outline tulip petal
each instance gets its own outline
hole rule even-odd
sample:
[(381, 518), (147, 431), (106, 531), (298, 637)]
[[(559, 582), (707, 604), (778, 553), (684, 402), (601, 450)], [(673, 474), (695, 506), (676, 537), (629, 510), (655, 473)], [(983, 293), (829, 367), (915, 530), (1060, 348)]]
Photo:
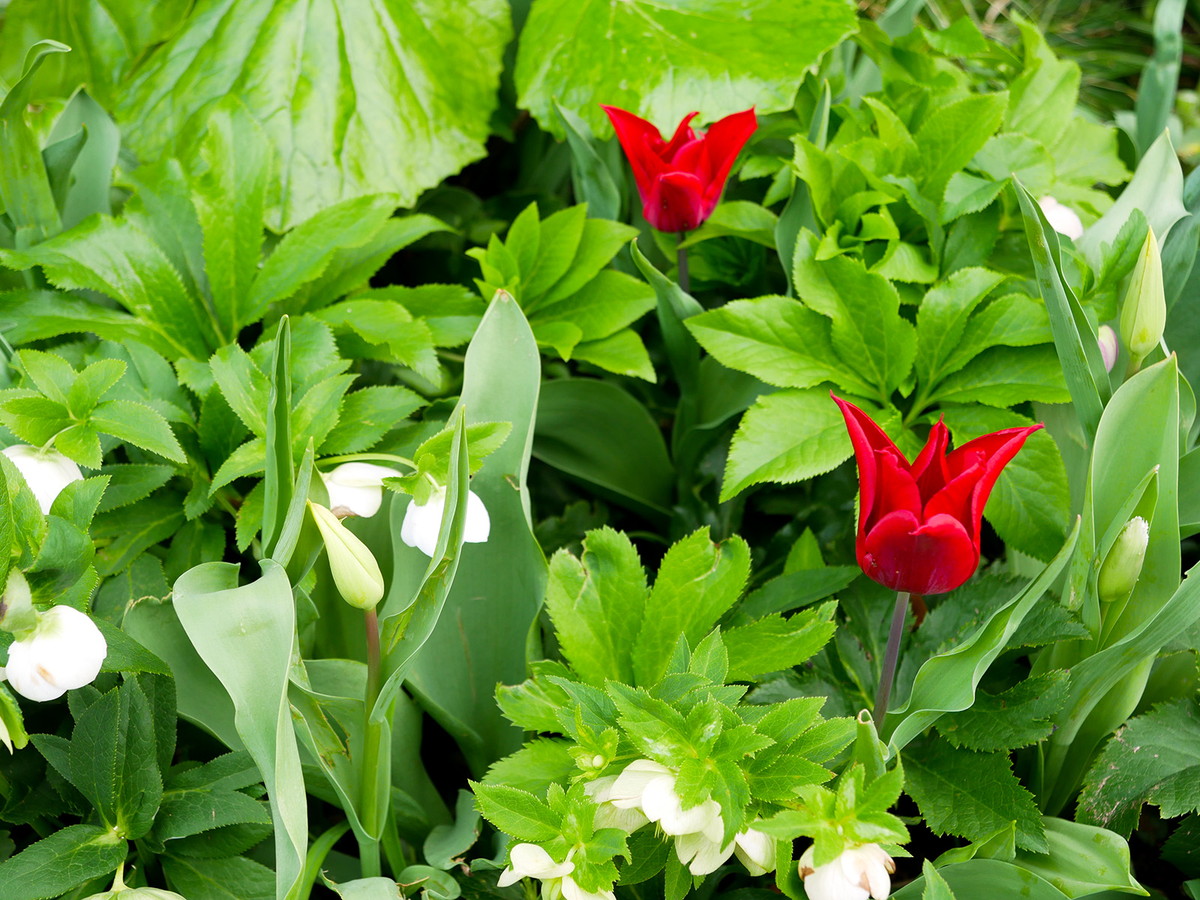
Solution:
[[(878, 480), (875, 499), (871, 509), (876, 512), (893, 512), (897, 510), (906, 510), (919, 518), (922, 511), (921, 493), (903, 461), (899, 461), (891, 454), (886, 451), (876, 451)], [(875, 522), (868, 519), (866, 523), (867, 531), (874, 527)]]
[(948, 479), (946, 460), (946, 451), (949, 441), (949, 432), (940, 418), (932, 428), (925, 445), (911, 466), (912, 477), (916, 480), (922, 498), (927, 499), (931, 497), (947, 483)]
[(978, 563), (979, 551), (963, 524), (950, 515), (936, 515), (924, 523), (919, 523), (916, 516), (908, 510), (897, 510), (882, 517), (868, 533), (859, 550), (859, 563), (869, 578), (894, 590), (923, 595), (943, 593), (954, 589), (971, 577)]
[(868, 415), (856, 406), (839, 398), (831, 392), (830, 396), (838, 405), (845, 419), (858, 466), (860, 486), (859, 534), (860, 541), (866, 531), (866, 525), (874, 511), (879, 477), (876, 451), (886, 451), (907, 465), (907, 460), (891, 440)]
[(669, 171), (658, 176), (654, 181), (648, 196), (643, 195), (643, 214), (652, 227), (667, 233), (694, 230), (704, 219), (703, 184), (695, 174), (678, 171)]
[(658, 156), (665, 162), (674, 165), (677, 155), (683, 147), (697, 141), (697, 138), (689, 123), (697, 116), (699, 112), (691, 112), (682, 119), (669, 142), (657, 149)]
[(712, 124), (704, 135), (705, 148), (711, 165), (711, 170), (708, 174), (711, 203), (714, 207), (727, 178), (739, 153), (757, 128), (757, 120), (754, 108), (732, 114)]
[(964, 522), (975, 541), (979, 541), (980, 521), (987, 501), (1002, 470), (1020, 450), (1030, 435), (1043, 427), (1040, 423), (1032, 426), (1008, 429), (982, 436), (966, 443), (947, 456), (947, 468), (952, 478), (978, 463), (982, 463), (984, 471), (972, 492), (970, 518)]
[[(605, 111), (613, 125), (617, 138), (630, 164), (639, 192), (644, 202), (654, 178), (665, 168), (659, 152), (663, 145), (661, 134), (653, 124), (625, 110), (615, 107), (602, 105), (601, 108)], [(682, 128), (686, 125), (687, 119), (679, 127)]]

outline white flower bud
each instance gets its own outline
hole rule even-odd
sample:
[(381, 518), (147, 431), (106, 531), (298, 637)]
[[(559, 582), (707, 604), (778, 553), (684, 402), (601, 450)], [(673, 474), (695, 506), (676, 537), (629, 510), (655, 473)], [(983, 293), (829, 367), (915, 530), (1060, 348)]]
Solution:
[(334, 514), (343, 517), (350, 515), (367, 518), (375, 515), (381, 506), (383, 494), (382, 481), (390, 477), (402, 477), (403, 473), (387, 467), (361, 462), (349, 462), (338, 466), (329, 472), (320, 474), (329, 495), (329, 507)]
[[(420, 505), (414, 500), (408, 506), (401, 526), (401, 538), (405, 544), (418, 549), (427, 556), (432, 557), (435, 551), (445, 509), (446, 494), (444, 488), (435, 489), (426, 503)], [(490, 520), (487, 510), (482, 501), (474, 492), (468, 491), (463, 539), (467, 543), (487, 542), (490, 531)]]
[(320, 505), (309, 501), (308, 506), (321, 534), (328, 556), (332, 577), (339, 593), (352, 606), (366, 610), (373, 609), (384, 596), (384, 581), (378, 564), (368, 547), (340, 521), (331, 511)]
[(848, 849), (832, 861), (819, 867), (813, 867), (814, 847), (809, 847), (799, 859), (799, 872), (810, 900), (886, 900), (890, 893), (890, 874), (895, 871), (894, 860), (877, 844), (871, 843)]
[(69, 606), (61, 605), (39, 614), (37, 627), (29, 636), (13, 642), (9, 649), (8, 665), (0, 671), (0, 678), (6, 678), (16, 692), (29, 699), (40, 702), (56, 699), (67, 691), (89, 684), (96, 678), (107, 654), (106, 642), (98, 627), (87, 615)]
[(2, 452), (10, 459), (24, 478), (35, 497), (43, 513), (49, 513), (54, 500), (69, 483), (84, 479), (81, 471), (75, 463), (57, 451), (51, 450), (44, 451), (29, 445), (19, 444), (4, 448)]
[(1060, 203), (1054, 197), (1047, 195), (1038, 200), (1039, 205), (1048, 222), (1055, 231), (1074, 240), (1078, 240), (1083, 234), (1084, 228), (1078, 215), (1070, 208)]
[(1106, 371), (1111, 372), (1116, 362), (1119, 351), (1119, 344), (1116, 332), (1109, 325), (1102, 325), (1098, 330), (1097, 340)]

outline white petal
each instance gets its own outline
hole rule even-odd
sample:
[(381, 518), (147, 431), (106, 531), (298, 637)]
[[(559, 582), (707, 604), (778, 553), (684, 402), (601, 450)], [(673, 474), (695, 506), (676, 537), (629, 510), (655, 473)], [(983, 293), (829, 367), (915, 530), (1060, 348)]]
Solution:
[(96, 678), (107, 654), (106, 641), (93, 621), (84, 613), (65, 605), (55, 607), (40, 615), (37, 630), (25, 640), (16, 641), (9, 647), (9, 660), (5, 672), (14, 690), (29, 699), (41, 702), (57, 698), (67, 691), (89, 684)]
[(697, 876), (707, 875), (715, 871), (727, 860), (734, 850), (734, 842), (722, 847), (719, 841), (712, 841), (700, 832), (677, 836), (675, 840), (676, 853), (681, 863), (687, 865), (691, 874)]
[[(556, 863), (546, 850), (539, 845), (530, 843), (519, 843), (510, 849), (510, 866), (502, 874), (501, 879), (509, 879), (502, 886), (513, 883), (523, 877), (543, 879), (557, 878), (574, 870), (574, 864), (568, 860), (562, 863)], [(511, 871), (512, 875), (507, 874)]]
[(776, 845), (774, 840), (765, 834), (754, 829), (748, 829), (735, 835), (735, 853), (751, 875), (757, 876), (773, 870), (775, 866)]
[(49, 513), (54, 500), (69, 483), (83, 478), (80, 468), (71, 460), (54, 450), (44, 451), (28, 445), (13, 445), (2, 450), (14, 464), (32, 491), (43, 513)]
[(376, 514), (381, 506), (383, 494), (382, 483), (385, 478), (403, 476), (401, 472), (387, 467), (358, 462), (349, 462), (321, 475), (329, 495), (329, 508), (339, 512), (344, 511), (360, 517), (370, 517)]
[(626, 832), (632, 833), (648, 823), (648, 818), (639, 810), (635, 808), (621, 808), (612, 803), (602, 803), (598, 805), (594, 820), (595, 829), (616, 828)]
[(585, 891), (569, 875), (561, 879), (561, 890), (564, 900), (615, 900), (615, 894), (610, 890), (601, 890), (593, 892)]
[(1044, 196), (1039, 201), (1039, 205), (1048, 222), (1055, 231), (1077, 241), (1084, 233), (1083, 225), (1078, 215), (1070, 208), (1060, 203), (1053, 196)]
[(437, 490), (425, 504), (417, 504), (415, 500), (409, 503), (402, 523), (401, 538), (405, 544), (418, 549), (427, 556), (432, 557), (436, 549), (437, 541), (445, 506), (445, 493)]
[(481, 499), (472, 491), (468, 491), (466, 514), (463, 541), (470, 543), (479, 543), (487, 541), (490, 531), (490, 518), (487, 510)]
[(674, 790), (675, 778), (665, 776), (649, 783), (643, 795), (643, 810), (651, 821), (657, 822), (665, 834), (680, 835), (703, 831), (711, 825), (716, 818), (720, 816), (720, 805), (710, 799), (694, 807), (684, 810), (680, 799)]
[(658, 777), (671, 776), (671, 769), (647, 759), (640, 759), (632, 762), (622, 771), (610, 788), (607, 799), (616, 806), (622, 808), (630, 808), (641, 807), (643, 794), (648, 784)]

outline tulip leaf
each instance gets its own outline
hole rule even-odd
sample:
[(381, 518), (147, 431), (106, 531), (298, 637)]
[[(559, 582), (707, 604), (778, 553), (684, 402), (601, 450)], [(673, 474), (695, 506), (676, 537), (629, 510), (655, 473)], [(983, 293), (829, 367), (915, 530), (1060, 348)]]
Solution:
[(672, 501), (675, 474), (660, 430), (641, 403), (613, 383), (589, 379), (560, 379), (543, 383), (539, 397), (533, 455), (569, 475), (581, 479), (638, 511), (665, 516)]
[(206, 563), (185, 573), (174, 585), (174, 606), (179, 619), (201, 658), (223, 685), (234, 705), (237, 731), (260, 770), (268, 792), (275, 829), (276, 896), (282, 900), (300, 877), (307, 849), (307, 815), (304, 784), (287, 691), (295, 624), (295, 610), (291, 589), (283, 568), (268, 558), (261, 563), (263, 574), (258, 581), (238, 588), (238, 566), (224, 563)]
[(977, 685), (993, 661), (1006, 649), (1008, 641), (1026, 615), (1050, 587), (1066, 565), (1074, 549), (1079, 530), (1078, 522), (1056, 557), (1025, 588), (996, 610), (982, 628), (950, 650), (933, 656), (923, 664), (917, 674), (909, 697), (901, 707), (890, 712), (888, 723), (896, 723), (887, 739), (893, 751), (899, 751), (947, 712), (957, 712), (969, 708), (974, 701)]
[[(697, 109), (709, 121), (753, 105), (762, 114), (791, 109), (797, 84), (823, 54), (856, 29), (853, 6), (838, 0), (711, 0), (701, 11), (640, 0), (587, 0), (544, 0), (533, 7), (522, 33), (515, 74), (521, 108), (529, 108), (542, 126), (561, 136), (561, 125), (554, 115), (553, 101), (576, 112), (599, 136), (612, 133), (598, 101), (632, 110), (670, 132), (685, 114)], [(803, 34), (805, 39), (781, 56), (774, 34)]]
[[(529, 325), (517, 303), (505, 293), (496, 294), (467, 351), (460, 406), (468, 425), (492, 422), (511, 423), (511, 430), (501, 446), (486, 458), (470, 484), (489, 512), (492, 527), (487, 542), (465, 544), (443, 614), (423, 651), (413, 664), (408, 683), (430, 714), (458, 737), (473, 771), (481, 775), (489, 763), (520, 746), (521, 733), (502, 716), (493, 699), (495, 685), (518, 683), (526, 676), (526, 640), (545, 591), (546, 561), (533, 536), (526, 479), (532, 448), (541, 371), (540, 358)], [(397, 573), (423, 559), (417, 551), (401, 544), (396, 547)], [(470, 655), (472, 666), (447, 668), (445, 660)]]
[(146, 59), (121, 93), (116, 111), (123, 136), (140, 157), (154, 159), (173, 149), (167, 142), (195, 140), (194, 123), (208, 106), (228, 94), (240, 99), (262, 127), (283, 165), (268, 192), (268, 219), (273, 230), (285, 230), (337, 201), (386, 190), (400, 195), (400, 205), (413, 205), (419, 193), (483, 154), (489, 116), (494, 108), (502, 52), (511, 35), (508, 8), (499, 0), (485, 0), (470, 7), (422, 0), (393, 3), (290, 0), (269, 4), (248, 0), (211, 0), (198, 6), (175, 35)]
[[(1012, 863), (996, 859), (971, 859), (941, 867), (936, 872), (953, 892), (954, 898), (965, 898), (989, 896), (1021, 897), (1027, 900), (1067, 900), (1068, 896), (1038, 875)], [(919, 878), (890, 896), (898, 900), (922, 900), (930, 883), (924, 878)]]

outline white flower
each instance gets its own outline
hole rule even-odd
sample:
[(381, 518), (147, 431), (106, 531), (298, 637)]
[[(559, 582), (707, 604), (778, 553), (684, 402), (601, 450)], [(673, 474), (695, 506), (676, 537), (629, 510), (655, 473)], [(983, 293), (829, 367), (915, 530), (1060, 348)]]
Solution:
[(1047, 195), (1038, 200), (1039, 205), (1048, 222), (1055, 231), (1077, 241), (1083, 234), (1084, 228), (1078, 215), (1070, 208), (1058, 202), (1054, 197)]
[(605, 776), (588, 783), (584, 787), (585, 793), (597, 803), (597, 809), (594, 820), (595, 829), (616, 828), (628, 832), (633, 832), (650, 821), (637, 807), (619, 806), (612, 802), (613, 790), (619, 776)]
[(724, 830), (723, 820), (719, 813), (702, 831), (677, 835), (675, 839), (675, 851), (680, 862), (687, 866), (691, 875), (700, 876), (710, 874), (722, 865), (734, 851), (734, 841), (722, 846), (722, 841)]
[(575, 868), (571, 858), (577, 848), (572, 849), (563, 863), (556, 863), (546, 850), (537, 844), (521, 843), (511, 847), (509, 867), (502, 872), (497, 883), (499, 887), (505, 887), (515, 883), (524, 877), (536, 878), (542, 881), (541, 895), (546, 900), (616, 900), (612, 890), (584, 891), (571, 876)]
[(329, 495), (329, 508), (340, 517), (351, 515), (367, 518), (375, 515), (381, 506), (383, 494), (382, 481), (390, 477), (402, 477), (403, 473), (392, 468), (361, 462), (349, 462), (338, 466), (327, 473), (320, 473)]
[(556, 863), (546, 850), (537, 844), (527, 843), (519, 843), (511, 848), (509, 866), (499, 875), (498, 886), (505, 887), (515, 883), (525, 877), (541, 879), (555, 879), (567, 875), (574, 870), (574, 865), (569, 859), (561, 863)]
[(6, 678), (20, 695), (35, 701), (55, 700), (67, 691), (89, 684), (96, 678), (107, 654), (106, 641), (95, 623), (85, 614), (69, 606), (60, 605), (40, 614), (38, 624), (33, 633), (24, 639), (15, 641), (10, 647), (7, 667), (0, 670), (0, 678)]
[(755, 876), (764, 874), (775, 869), (776, 849), (776, 842), (763, 832), (750, 828), (735, 835), (734, 841), (735, 845), (734, 852), (750, 874)]
[[(401, 529), (401, 539), (409, 546), (417, 548), (426, 555), (433, 557), (444, 513), (446, 496), (444, 488), (438, 487), (425, 504), (410, 502), (405, 514)], [(487, 510), (482, 501), (474, 492), (468, 490), (463, 538), (464, 542), (473, 543), (487, 542), (490, 531), (490, 520)]]
[(80, 469), (73, 461), (54, 450), (43, 451), (33, 446), (19, 444), (4, 448), (2, 452), (10, 459), (24, 478), (34, 495), (43, 513), (48, 513), (55, 498), (69, 483), (84, 479)]
[(799, 859), (799, 870), (809, 900), (886, 900), (890, 893), (890, 874), (896, 870), (892, 859), (878, 844), (870, 843), (846, 850), (830, 863), (813, 868), (814, 849), (810, 846)]

